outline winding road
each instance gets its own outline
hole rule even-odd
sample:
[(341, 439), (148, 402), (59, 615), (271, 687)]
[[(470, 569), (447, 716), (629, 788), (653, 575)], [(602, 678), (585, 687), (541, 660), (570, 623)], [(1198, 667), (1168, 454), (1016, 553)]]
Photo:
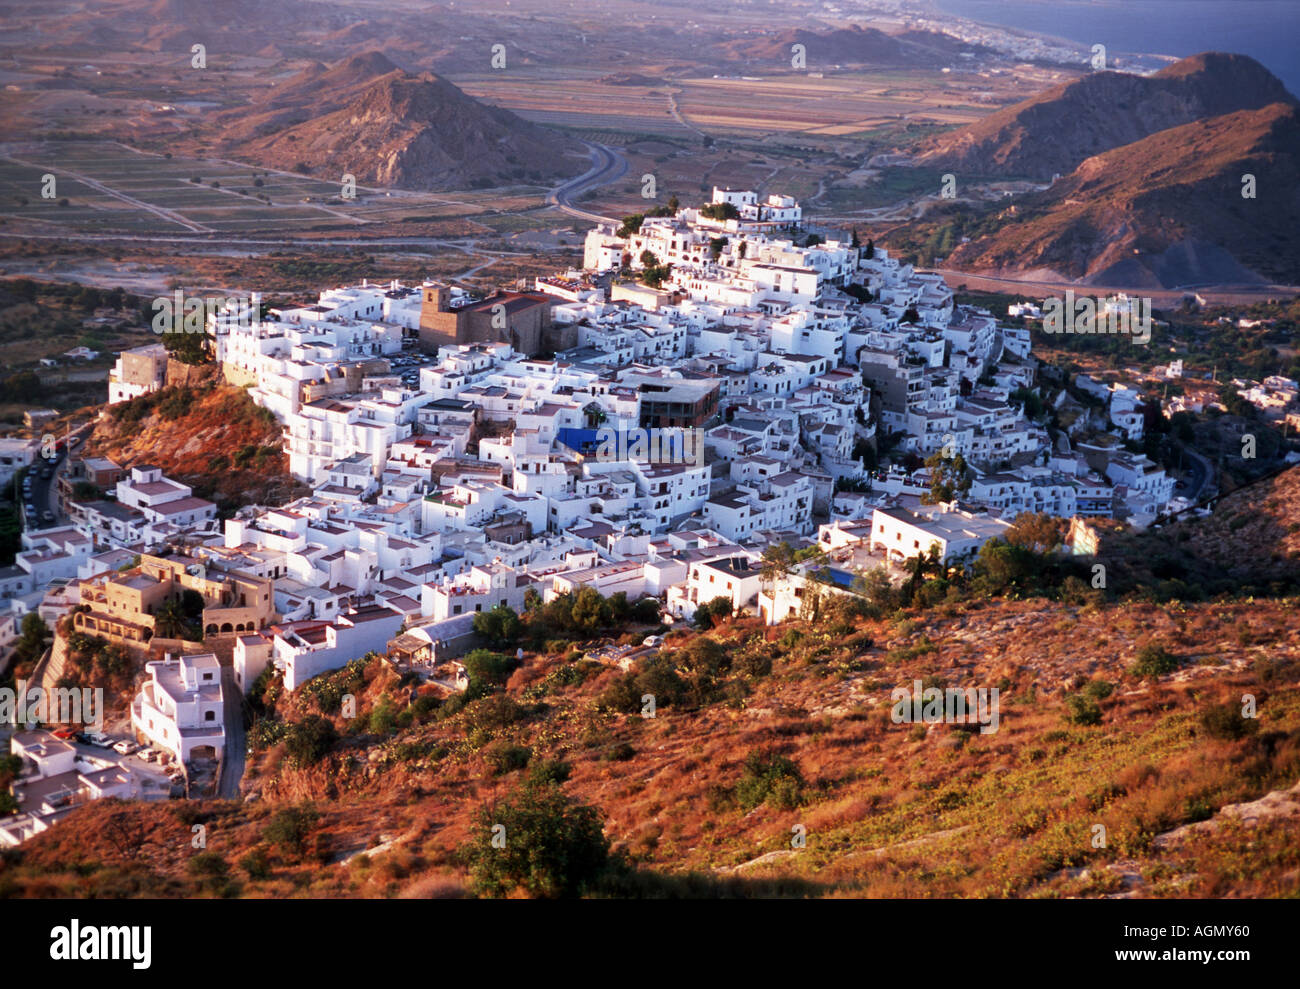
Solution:
[(617, 220), (572, 205), (574, 200), (589, 190), (615, 182), (627, 173), (629, 166), (627, 161), (618, 151), (605, 145), (584, 141), (591, 155), (592, 167), (581, 175), (558, 186), (547, 197), (547, 201), (569, 215), (599, 223), (613, 223)]

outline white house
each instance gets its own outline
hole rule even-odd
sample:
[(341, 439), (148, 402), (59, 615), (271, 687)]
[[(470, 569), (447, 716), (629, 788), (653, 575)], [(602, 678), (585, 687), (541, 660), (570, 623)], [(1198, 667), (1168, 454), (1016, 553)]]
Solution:
[(170, 752), (181, 762), (188, 762), (193, 755), (217, 759), (224, 753), (224, 697), (220, 664), (215, 654), (205, 653), (179, 656), (168, 655), (165, 659), (147, 663), (145, 667), (146, 678), (132, 704), (131, 713), (132, 727), (152, 745)]

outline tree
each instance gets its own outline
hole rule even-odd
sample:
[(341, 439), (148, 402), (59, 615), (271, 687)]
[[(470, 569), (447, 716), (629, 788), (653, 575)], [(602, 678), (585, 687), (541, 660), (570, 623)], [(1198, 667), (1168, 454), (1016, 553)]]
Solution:
[(188, 623), (183, 605), (179, 599), (174, 597), (168, 597), (158, 608), (154, 615), (154, 622), (155, 634), (163, 638), (183, 638), (189, 629)]
[(182, 363), (190, 365), (201, 365), (208, 360), (205, 343), (207, 335), (203, 333), (181, 332), (168, 332), (162, 334), (162, 343), (170, 356)]
[(584, 586), (574, 596), (571, 614), (573, 624), (579, 632), (590, 633), (610, 624), (610, 607), (601, 594), (592, 587)]
[(609, 865), (609, 843), (604, 834), (600, 814), (595, 808), (571, 801), (555, 783), (528, 781), (513, 796), (493, 806), (484, 806), (476, 815), (470, 842), (463, 852), (470, 868), (471, 888), (478, 896), (503, 897), (520, 890), (533, 897), (549, 899), (578, 896), (591, 889)]
[(1008, 543), (1025, 548), (1041, 554), (1048, 553), (1060, 546), (1063, 539), (1063, 525), (1062, 520), (1046, 514), (1023, 512), (1016, 516), (1011, 528), (1006, 531), (1005, 538)]
[(926, 552), (918, 554), (910, 560), (911, 573), (907, 582), (901, 589), (903, 602), (910, 603), (917, 591), (925, 581), (927, 575), (932, 574), (941, 577), (944, 571), (940, 548), (937, 543), (932, 543)]
[(473, 628), (476, 633), (486, 638), (495, 646), (511, 645), (518, 640), (523, 631), (523, 624), (517, 613), (503, 602), (486, 612), (476, 613), (473, 620)]
[(958, 452), (949, 458), (941, 449), (926, 459), (925, 464), (931, 471), (931, 490), (922, 496), (922, 502), (926, 504), (938, 504), (952, 501), (956, 496), (966, 493), (970, 489), (973, 477), (963, 456)]
[(632, 620), (642, 624), (659, 624), (661, 615), (661, 603), (656, 597), (643, 597), (634, 604), (632, 610)]
[(113, 811), (102, 826), (101, 833), (114, 847), (121, 857), (134, 860), (139, 857), (145, 843), (145, 830), (141, 820), (132, 812), (124, 809)]
[(872, 302), (874, 297), (869, 289), (864, 285), (855, 283), (851, 283), (843, 287), (844, 292), (859, 302), (864, 304)]
[(904, 312), (899, 323), (906, 323), (915, 324), (920, 322), (920, 316), (918, 311), (915, 306), (909, 306)]
[(462, 661), (469, 681), (469, 685), (466, 692), (467, 699), (476, 699), (494, 691), (505, 683), (518, 663), (513, 657), (483, 649), (477, 649), (466, 654)]
[(286, 751), (295, 766), (304, 767), (313, 765), (321, 760), (330, 751), (337, 740), (337, 733), (332, 722), (319, 715), (311, 715), (294, 726), (286, 741)]
[(865, 247), (863, 250), (863, 255), (864, 259), (869, 260), (874, 259), (875, 255), (874, 241), (869, 238)]
[(738, 219), (740, 215), (739, 209), (733, 204), (729, 202), (711, 203), (701, 207), (700, 214), (708, 218), (721, 221)]
[(20, 661), (24, 661), (34, 658), (44, 650), (45, 639), (49, 634), (49, 628), (37, 612), (30, 612), (22, 619), (20, 636), (15, 646), (15, 657)]
[(795, 561), (794, 548), (785, 540), (769, 545), (764, 549), (760, 566), (760, 581), (769, 588), (779, 577), (787, 575), (792, 572)]
[(638, 233), (645, 218), (644, 213), (636, 213), (628, 216), (623, 219), (620, 226), (616, 232), (616, 235), (621, 238), (626, 238)]
[(732, 615), (733, 605), (731, 598), (724, 596), (717, 596), (711, 600), (699, 605), (695, 611), (694, 620), (697, 627), (704, 630), (709, 629)]

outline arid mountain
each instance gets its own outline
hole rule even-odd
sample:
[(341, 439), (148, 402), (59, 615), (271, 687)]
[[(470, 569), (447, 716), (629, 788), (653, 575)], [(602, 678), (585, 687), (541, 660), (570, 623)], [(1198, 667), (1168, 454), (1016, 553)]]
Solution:
[[(1300, 113), (1292, 103), (1275, 103), (1258, 110), (1244, 110), (1172, 128), (1085, 160), (1079, 167), (1045, 191), (1025, 197), (1004, 214), (996, 230), (959, 246), (946, 261), (950, 267), (979, 272), (1035, 272), (1089, 284), (1164, 287), (1273, 280), (1286, 285), (1300, 272), (1300, 251), (1294, 234), (1300, 219)], [(1247, 174), (1255, 178), (1255, 198), (1242, 195)]]
[(800, 29), (790, 29), (756, 38), (746, 37), (731, 40), (715, 46), (727, 59), (756, 63), (790, 64), (793, 44), (802, 44), (806, 51), (807, 66), (811, 69), (833, 64), (909, 65), (924, 66), (948, 64), (956, 58), (959, 51), (974, 52), (982, 50), (979, 46), (965, 44), (958, 39), (936, 32), (912, 31), (894, 37), (875, 28), (854, 26), (821, 33)]
[(1281, 102), (1296, 105), (1296, 100), (1278, 79), (1248, 56), (1210, 52), (1186, 58), (1149, 77), (1113, 72), (1099, 72), (1053, 88), (1026, 101), (1007, 107), (968, 127), (935, 138), (921, 150), (920, 163), (951, 171), (960, 177), (1014, 177), (1044, 180), (1069, 173), (1085, 159), (1192, 121)]
[(585, 163), (579, 146), (506, 110), (481, 104), (438, 75), (406, 73), (378, 52), (371, 52), (348, 59), (328, 70), (315, 65), (275, 88), (251, 114), (247, 108), (228, 112), (222, 146), (225, 153), (262, 164), (324, 176), (355, 175), (361, 184), (428, 190), (546, 181), (575, 174)]

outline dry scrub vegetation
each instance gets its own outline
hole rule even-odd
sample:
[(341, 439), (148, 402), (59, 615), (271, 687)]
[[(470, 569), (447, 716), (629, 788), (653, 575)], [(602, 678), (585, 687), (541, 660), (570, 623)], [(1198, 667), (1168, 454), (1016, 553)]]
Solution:
[[(1300, 636), (1291, 549), (1282, 544), (1280, 579), (1236, 596), (1210, 590), (1222, 576), (1194, 566), (1183, 581), (1152, 587), (1128, 574), (1107, 592), (1051, 593), (1052, 565), (1007, 548), (977, 565), (974, 579), (934, 576), (910, 584), (768, 628), (758, 618), (714, 616), (706, 630), (674, 630), (625, 670), (586, 657), (597, 644), (640, 644), (658, 610), (585, 589), (545, 604), (533, 596), (523, 615), (488, 612), (478, 630), (501, 651), (477, 650), (465, 657), (470, 689), (448, 698), (368, 655), (287, 695), (272, 671), (250, 689), (252, 747), (240, 801), (129, 805), (113, 800), (92, 803), (0, 860), (0, 895), (126, 896), (145, 895), (418, 897), (477, 895), (1002, 897), (1123, 896), (1295, 896), (1300, 883)], [(896, 723), (891, 692), (919, 680), (925, 687), (998, 689), (998, 730), (986, 735), (971, 725)], [(1300, 473), (1224, 500), (1220, 511), (1238, 514), (1254, 498), (1258, 522), (1227, 533), (1288, 529)], [(1182, 524), (1123, 544), (1112, 561), (1158, 561)], [(508, 819), (509, 856), (489, 844), (491, 824)], [(206, 847), (194, 848), (193, 826), (202, 824)], [(646, 694), (655, 695), (654, 717), (644, 717)], [(545, 855), (517, 856), (530, 841)]]
[[(586, 890), (593, 895), (1142, 896), (1294, 895), (1300, 862), (1294, 801), (1278, 800), (1268, 813), (1229, 819), (1219, 809), (1291, 788), (1300, 776), (1300, 663), (1293, 600), (1168, 608), (1137, 604), (1063, 611), (1032, 600), (963, 606), (953, 615), (864, 620), (847, 636), (796, 623), (767, 630), (752, 619), (729, 620), (710, 632), (671, 637), (681, 663), (706, 640), (722, 645), (721, 695), (661, 703), (653, 720), (608, 709), (620, 671), (554, 654), (530, 655), (500, 690), (456, 707), (421, 698), (410, 706), (396, 674), (377, 659), (360, 662), (275, 705), (290, 723), (326, 719), (337, 736), (322, 755), (288, 737), (270, 743), (257, 755), (246, 785), (261, 796), (253, 802), (146, 805), (99, 801), (5, 859), (0, 886), (9, 895), (447, 896), (471, 891), (466, 854), (480, 809), (543, 777), (602, 813), (618, 866)], [(953, 686), (1001, 685), (1001, 725), (996, 734), (892, 723), (889, 691), (916, 678)], [(1154, 638), (1178, 664), (1173, 673), (1141, 679), (1131, 670), (1142, 647)], [(1101, 681), (1098, 723), (1077, 724), (1065, 699)], [(1231, 718), (1244, 693), (1257, 698), (1257, 722)], [(343, 692), (358, 698), (357, 718), (328, 713)], [(206, 855), (192, 847), (192, 825), (206, 826)], [(688, 689), (708, 671), (679, 666)], [(1206, 821), (1212, 827), (1159, 838), (1181, 826)], [(795, 826), (806, 829), (806, 848), (789, 847)], [(1106, 847), (1094, 847), (1095, 824), (1106, 827)]]

